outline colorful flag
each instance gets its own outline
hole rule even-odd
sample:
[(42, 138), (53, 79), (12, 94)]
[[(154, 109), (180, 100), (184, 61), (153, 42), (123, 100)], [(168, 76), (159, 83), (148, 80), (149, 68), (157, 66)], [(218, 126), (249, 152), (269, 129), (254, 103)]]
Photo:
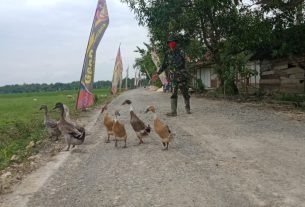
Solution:
[(128, 79), (129, 65), (126, 70), (126, 74), (125, 83), (125, 90), (128, 90)]
[(119, 72), (119, 88), (121, 92), (122, 90), (122, 86), (123, 74), (123, 67), (122, 65), (122, 70), (120, 71)]
[(122, 79), (122, 75), (123, 67), (121, 55), (120, 48), (119, 46), (118, 52), (116, 58), (115, 64), (113, 72), (112, 87), (112, 93), (114, 96), (117, 92), (117, 89), (119, 83), (121, 88)]
[(84, 109), (93, 105), (94, 101), (94, 96), (91, 92), (93, 85), (94, 79), (95, 65), (96, 51), (98, 46), (109, 23), (108, 10), (107, 12), (106, 0), (98, 0), (97, 8), (96, 9), (91, 30), (87, 47), (83, 65), (81, 77), (80, 82), (80, 87), (76, 106), (78, 110), (79, 109)]
[[(160, 60), (155, 50), (152, 50), (151, 52), (151, 56), (152, 60), (155, 65), (157, 69), (158, 71), (160, 67), (160, 64), (161, 66)], [(168, 80), (167, 80), (165, 72), (162, 72), (159, 76), (160, 79), (163, 85), (168, 83)]]

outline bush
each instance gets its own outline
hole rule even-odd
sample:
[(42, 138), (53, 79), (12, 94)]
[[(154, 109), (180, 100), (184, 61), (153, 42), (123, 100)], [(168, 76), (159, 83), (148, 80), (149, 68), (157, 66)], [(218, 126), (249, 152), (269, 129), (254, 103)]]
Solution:
[(229, 95), (227, 96), (237, 95), (239, 92), (237, 87), (235, 83), (234, 84), (234, 80), (230, 80), (232, 81), (225, 81), (224, 86), (222, 86), (218, 87), (216, 91), (221, 94), (225, 94), (226, 96)]
[(260, 99), (261, 97), (262, 99), (264, 95), (265, 97), (266, 93), (260, 88), (259, 88), (255, 91), (254, 95), (258, 98)]
[(196, 82), (197, 83), (196, 86), (196, 92), (198, 93), (202, 93), (206, 91), (204, 84), (203, 84), (201, 79), (197, 79)]
[(159, 88), (162, 87), (162, 83), (159, 78), (158, 80), (151, 82), (151, 84)]
[(274, 94), (274, 98), (277, 100), (282, 101), (300, 102), (304, 102), (305, 101), (305, 97), (304, 94), (297, 94), (281, 93), (276, 93), (278, 94)]
[(0, 128), (0, 171), (6, 167), (11, 163), (10, 159), (14, 154), (19, 156), (21, 160), (32, 153), (26, 149), (26, 147), (30, 141), (37, 142), (45, 137), (45, 131), (43, 126), (41, 122), (35, 119), (25, 121), (20, 121), (20, 120), (4, 125)]

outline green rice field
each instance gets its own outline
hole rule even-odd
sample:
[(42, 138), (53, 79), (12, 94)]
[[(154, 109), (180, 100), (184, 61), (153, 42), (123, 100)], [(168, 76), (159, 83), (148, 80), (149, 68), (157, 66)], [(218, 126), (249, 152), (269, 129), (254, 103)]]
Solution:
[[(50, 112), (50, 116), (55, 119), (59, 119), (59, 113), (52, 110), (56, 102), (61, 102), (65, 104), (69, 107), (71, 117), (74, 118), (78, 116), (80, 112), (74, 109), (77, 96), (77, 91), (61, 91), (59, 92), (27, 93), (25, 94), (10, 94), (0, 95), (0, 171), (10, 164), (10, 160), (13, 155), (17, 155), (20, 159), (20, 161), (33, 153), (26, 150), (26, 146), (32, 141), (36, 142), (43, 139), (47, 138), (48, 136), (43, 124), (43, 111), (38, 110), (42, 104), (47, 105)], [(110, 97), (110, 89), (98, 89), (93, 91), (96, 99), (96, 105), (99, 105)]]

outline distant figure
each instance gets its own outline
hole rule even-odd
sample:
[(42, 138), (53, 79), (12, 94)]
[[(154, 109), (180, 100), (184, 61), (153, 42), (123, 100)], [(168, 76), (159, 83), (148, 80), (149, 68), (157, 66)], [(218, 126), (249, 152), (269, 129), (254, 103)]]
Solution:
[(166, 85), (168, 84), (164, 84), (162, 85), (163, 91), (165, 94), (166, 92)]
[(166, 85), (165, 92), (167, 93), (171, 92), (171, 85), (169, 81)]
[(163, 91), (164, 93), (168, 93), (169, 91), (170, 86), (169, 83), (165, 83), (164, 85), (163, 83)]

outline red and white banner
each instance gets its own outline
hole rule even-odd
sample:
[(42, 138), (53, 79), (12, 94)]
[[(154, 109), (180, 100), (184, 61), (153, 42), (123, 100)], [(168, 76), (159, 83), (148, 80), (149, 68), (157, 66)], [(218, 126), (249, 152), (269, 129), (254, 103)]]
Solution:
[(119, 84), (121, 88), (122, 82), (122, 77), (123, 67), (121, 55), (120, 48), (119, 46), (118, 52), (116, 58), (115, 64), (113, 72), (112, 87), (112, 94), (115, 96), (118, 90), (118, 86)]

